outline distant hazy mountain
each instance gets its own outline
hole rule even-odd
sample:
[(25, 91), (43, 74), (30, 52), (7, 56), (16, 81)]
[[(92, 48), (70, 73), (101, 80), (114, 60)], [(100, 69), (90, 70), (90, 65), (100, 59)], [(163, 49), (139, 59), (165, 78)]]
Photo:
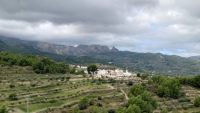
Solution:
[(29, 54), (34, 54), (46, 56), (53, 58), (57, 60), (61, 60), (70, 63), (74, 64), (78, 64), (99, 63), (108, 64), (108, 62), (112, 62), (114, 66), (115, 65), (124, 68), (129, 68), (129, 70), (143, 72), (151, 72), (169, 74), (178, 74), (189, 75), (200, 74), (200, 63), (197, 61), (191, 58), (186, 58), (178, 56), (171, 56), (158, 53), (154, 54), (155, 53), (140, 53), (125, 51), (119, 51), (116, 47), (110, 48), (106, 46), (98, 45), (80, 45), (75, 47), (73, 46), (59, 45), (47, 43), (45, 42), (27, 41), (11, 38), (0, 36), (0, 50), (3, 51), (8, 51)]
[(189, 59), (193, 60), (198, 61), (200, 62), (200, 56), (191, 56), (193, 57), (189, 57)]
[(110, 48), (106, 46), (96, 45), (79, 45), (75, 47), (76, 46), (71, 46), (59, 45), (51, 44), (42, 42), (38, 42), (35, 46), (35, 48), (36, 48), (41, 51), (46, 52), (47, 52), (63, 55), (70, 55), (79, 56), (86, 55), (91, 53), (95, 53), (97, 54), (101, 53), (114, 52), (118, 51), (117, 49), (113, 47), (112, 49), (108, 49)]

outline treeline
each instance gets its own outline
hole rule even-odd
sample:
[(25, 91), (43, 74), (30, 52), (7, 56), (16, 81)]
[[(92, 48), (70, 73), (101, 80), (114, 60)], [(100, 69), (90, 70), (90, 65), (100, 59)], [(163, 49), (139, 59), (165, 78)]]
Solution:
[(63, 64), (65, 63), (57, 63), (47, 58), (45, 58), (41, 60), (40, 61), (33, 64), (33, 69), (36, 73), (40, 74), (51, 73), (60, 73), (64, 74), (68, 72), (70, 72), (70, 70), (69, 65)]
[(182, 84), (186, 85), (190, 85), (194, 87), (200, 88), (200, 75), (196, 75), (198, 76), (190, 77), (181, 77), (177, 78), (180, 82)]
[(23, 66), (31, 66), (38, 61), (39, 61), (40, 58), (38, 57), (33, 56), (29, 55), (25, 55), (27, 56), (19, 54), (15, 54), (7, 52), (0, 52), (0, 64), (3, 65), (8, 65), (10, 66), (14, 65)]
[(0, 64), (3, 65), (7, 65), (11, 66), (15, 65), (20, 66), (31, 66), (33, 69), (35, 73), (40, 74), (50, 73), (51, 74), (61, 73), (63, 74), (67, 73), (76, 74), (83, 74), (85, 73), (81, 70), (77, 70), (73, 67), (71, 67), (67, 64), (60, 62), (56, 62), (48, 58), (44, 57), (29, 55), (15, 54), (7, 52), (0, 52)]

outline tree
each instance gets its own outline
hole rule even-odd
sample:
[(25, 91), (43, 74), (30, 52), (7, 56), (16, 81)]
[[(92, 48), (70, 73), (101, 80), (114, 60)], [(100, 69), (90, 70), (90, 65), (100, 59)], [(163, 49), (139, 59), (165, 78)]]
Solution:
[(198, 75), (194, 77), (181, 77), (177, 79), (179, 80), (181, 84), (187, 85), (191, 85), (191, 86), (200, 88), (200, 75)]
[(137, 73), (137, 77), (141, 77), (140, 73)]
[(200, 107), (200, 96), (199, 96), (195, 98), (194, 102), (194, 106), (199, 107)]
[(153, 77), (152, 79), (154, 84), (156, 87), (156, 92), (158, 96), (163, 97), (178, 98), (180, 95), (180, 89), (181, 89), (179, 80), (178, 80), (174, 78), (170, 78), (158, 76), (157, 77)]
[(142, 113), (152, 113), (153, 109), (154, 109), (150, 102), (143, 100), (141, 96), (134, 97), (134, 96), (130, 98), (128, 102), (129, 106), (131, 105), (135, 105), (139, 107), (140, 108)]
[(130, 97), (128, 101), (128, 108), (127, 108), (125, 113), (152, 113), (154, 109), (158, 108), (157, 107), (157, 103), (155, 99), (154, 100), (152, 96), (146, 89), (145, 90), (143, 86), (139, 85), (136, 85), (132, 86), (132, 87), (129, 92), (129, 97)]
[(27, 66), (31, 65), (31, 61), (30, 63), (27, 58), (24, 58), (20, 60), (19, 63), (20, 66)]
[(133, 86), (132, 86), (129, 92), (129, 96), (137, 96), (143, 93), (144, 91), (144, 87), (140, 85), (135, 85)]
[(44, 63), (43, 62), (39, 62), (35, 64), (34, 63), (33, 70), (38, 74), (43, 74), (44, 72), (44, 68), (45, 70), (44, 65)]
[(127, 108), (126, 113), (141, 113), (141, 110), (139, 106), (138, 108), (138, 106), (134, 104), (135, 105), (131, 105)]
[(152, 96), (149, 92), (145, 91), (143, 91), (145, 92), (141, 94), (142, 99), (145, 101), (147, 101), (147, 103), (150, 103), (155, 110), (157, 108), (157, 104), (156, 100), (152, 98)]
[(200, 87), (200, 75), (196, 76), (191, 80), (193, 81), (191, 81), (193, 86), (196, 87)]
[(125, 113), (126, 112), (126, 108), (125, 107), (121, 107), (117, 109), (117, 113)]
[(90, 74), (95, 75), (93, 74), (97, 73), (98, 67), (97, 66), (93, 64), (94, 65), (89, 65), (87, 68), (88, 74)]

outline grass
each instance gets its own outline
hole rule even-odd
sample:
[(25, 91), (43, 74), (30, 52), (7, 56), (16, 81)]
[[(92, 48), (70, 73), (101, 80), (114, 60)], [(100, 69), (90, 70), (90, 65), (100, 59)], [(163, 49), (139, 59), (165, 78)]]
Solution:
[[(29, 106), (29, 112), (33, 112), (41, 109), (48, 108), (53, 106), (54, 107), (60, 106), (64, 104), (62, 101), (58, 101), (54, 103), (45, 103), (31, 104)], [(20, 109), (25, 112), (26, 112), (27, 109), (26, 104), (24, 104), (22, 105), (16, 107)]]

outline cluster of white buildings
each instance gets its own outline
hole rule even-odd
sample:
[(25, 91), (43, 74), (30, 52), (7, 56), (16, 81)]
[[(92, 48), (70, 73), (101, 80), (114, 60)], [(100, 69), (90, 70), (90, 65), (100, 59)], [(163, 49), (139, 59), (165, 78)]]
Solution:
[[(104, 78), (102, 77), (106, 78), (121, 79), (128, 78), (126, 79), (131, 78), (138, 76), (134, 73), (129, 72), (127, 69), (125, 70), (122, 69), (109, 67), (109, 66), (108, 66), (103, 65), (99, 66), (97, 74), (95, 75), (94, 76), (98, 78)], [(86, 74), (87, 72), (87, 67), (85, 66), (76, 66), (76, 67), (85, 71)]]
[(129, 77), (133, 76), (133, 74), (129, 72), (128, 71), (128, 70), (125, 71), (121, 69), (99, 69), (97, 75), (96, 75), (99, 79), (101, 77), (116, 78), (120, 78)]

